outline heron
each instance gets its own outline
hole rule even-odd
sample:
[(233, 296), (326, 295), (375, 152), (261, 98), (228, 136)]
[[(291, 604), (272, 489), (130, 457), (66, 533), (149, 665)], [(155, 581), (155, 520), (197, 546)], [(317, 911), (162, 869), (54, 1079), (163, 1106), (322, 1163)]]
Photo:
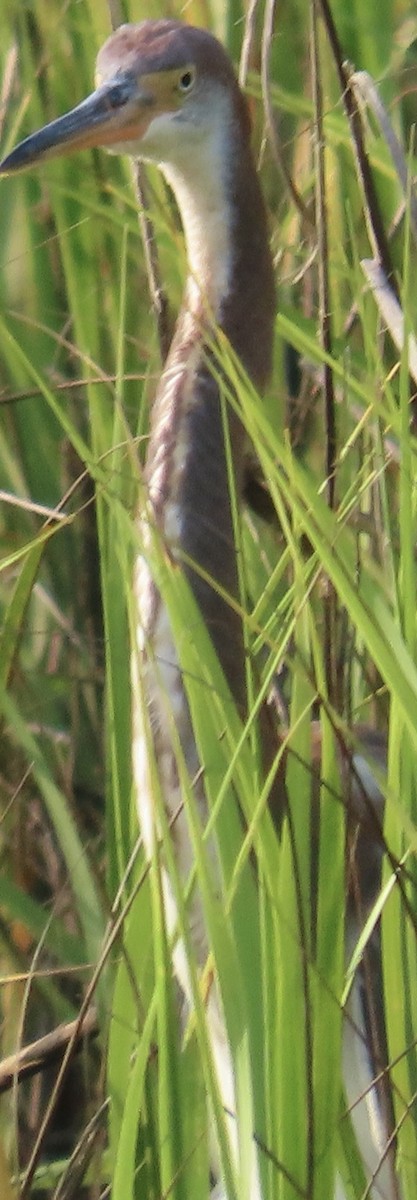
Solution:
[[(169, 617), (151, 570), (146, 549), (155, 530), (187, 580), (238, 712), (244, 717), (247, 708), (244, 636), (240, 611), (235, 522), (232, 495), (242, 502), (248, 447), (243, 423), (234, 405), (224, 401), (222, 371), (213, 348), (219, 329), (259, 394), (265, 389), (271, 373), (276, 296), (266, 210), (252, 153), (248, 109), (227, 52), (210, 33), (168, 18), (123, 25), (108, 39), (97, 57), (96, 90), (76, 107), (21, 142), (0, 166), (2, 175), (26, 169), (54, 157), (97, 146), (158, 165), (175, 196), (185, 236), (188, 270), (183, 303), (154, 400), (145, 473), (146, 499), (138, 518), (142, 551), (137, 555), (133, 584), (136, 622), (135, 643), (132, 649), (133, 773), (141, 831), (149, 859), (159, 835), (154, 774), (148, 745), (151, 736), (159, 787), (168, 821), (175, 821), (172, 838), (181, 881), (185, 884), (192, 868), (192, 847), (182, 800), (179, 748), (203, 826), (208, 818), (208, 802), (184, 682)], [(236, 1107), (235, 1080), (216, 980), (206, 994), (208, 1032), (222, 1101), (230, 1118), (228, 1126), (232, 1157), (237, 1163), (239, 1148), (233, 1117)], [(188, 915), (195, 961), (203, 972), (209, 949), (204, 914), (198, 892), (193, 892)], [(173, 958), (178, 981), (190, 1006), (194, 1003), (188, 964), (182, 944), (174, 939)], [(249, 1200), (261, 1200), (262, 1188), (258, 1149), (254, 1139), (250, 1165)], [(167, 871), (163, 880), (167, 928), (173, 937), (177, 923), (176, 900)], [(391, 1200), (394, 1194), (385, 1166), (376, 1175), (374, 1195)], [(227, 1196), (220, 1160), (213, 1149), (214, 1196)], [(368, 1087), (371, 1069), (365, 1064), (359, 1087)], [(375, 1147), (368, 1170), (378, 1171)]]

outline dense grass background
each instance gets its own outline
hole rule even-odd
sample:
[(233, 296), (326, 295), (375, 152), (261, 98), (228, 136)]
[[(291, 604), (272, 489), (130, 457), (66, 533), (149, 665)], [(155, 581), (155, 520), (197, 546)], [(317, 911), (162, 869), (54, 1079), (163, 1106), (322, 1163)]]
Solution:
[[(417, 701), (416, 637), (414, 345), (395, 346), (387, 330), (401, 310), (407, 331), (414, 328), (416, 251), (409, 178), (413, 175), (417, 28), (414, 6), (395, 0), (353, 6), (334, 0), (332, 10), (345, 60), (372, 74), (404, 152), (405, 193), (379, 121), (362, 107), (366, 160), (358, 158), (320, 5), (293, 3), (248, 13), (237, 4), (193, 3), (184, 11), (125, 2), (122, 14), (102, 0), (4, 2), (1, 48), (3, 150), (80, 99), (92, 88), (95, 54), (114, 21), (172, 14), (211, 28), (227, 45), (250, 95), (255, 145), (270, 213), (279, 292), (274, 380), (261, 405), (223, 346), (221, 351), (269, 486), (277, 519), (272, 525), (247, 514), (242, 531), (247, 639), (255, 664), (253, 709), (279, 671), (288, 725), (291, 819), (279, 849), (271, 835), (258, 777), (251, 722), (244, 733), (218, 697), (216, 666), (203, 639), (184, 649), (180, 630), (191, 616), (188, 592), (169, 572), (156, 545), (154, 564), (191, 677), (202, 669), (214, 691), (211, 707), (198, 683), (189, 695), (204, 761), (214, 762), (210, 790), (224, 849), (225, 894), (219, 906), (211, 891), (201, 836), (195, 828), (196, 862), (242, 1098), (241, 1135), (253, 1120), (265, 1147), (265, 1196), (282, 1199), (331, 1197), (335, 1162), (350, 1182), (349, 1196), (364, 1197), (364, 1183), (343, 1101), (340, 1076), (341, 1009), (349, 977), (343, 958), (344, 820), (335, 743), (354, 747), (346, 731), (358, 720), (386, 733), (388, 741), (385, 835), (388, 846), (382, 900), (384, 987), (403, 1200), (415, 1200), (417, 1186), (416, 1095), (416, 913), (415, 890)], [(0, 659), (1, 747), (0, 754), (1, 854), (0, 894), (2, 1057), (88, 1010), (97, 1036), (69, 1071), (56, 1104), (47, 1105), (57, 1067), (5, 1093), (0, 1106), (0, 1189), (2, 1195), (151, 1197), (172, 1194), (193, 1200), (207, 1194), (207, 1120), (200, 1078), (213, 1090), (201, 1000), (180, 1054), (161, 909), (158, 862), (145, 872), (131, 801), (129, 668), (130, 566), (136, 542), (133, 519), (153, 389), (160, 367), (158, 327), (149, 296), (130, 163), (92, 151), (0, 183), (0, 366), (1, 610)], [(185, 263), (178, 220), (157, 172), (149, 172), (148, 195), (160, 258), (160, 273), (173, 315), (180, 302)], [(311, 716), (323, 724), (318, 893), (312, 900), (310, 801)], [(387, 289), (371, 292), (361, 262), (379, 257), (377, 213), (391, 256), (399, 309)], [(232, 778), (250, 822), (244, 845), (228, 797)], [(256, 896), (249, 861), (253, 844), (259, 857), (261, 886)], [(368, 163), (376, 195), (363, 188), (363, 165)], [(394, 864), (402, 863), (401, 887), (392, 885)], [(282, 173), (289, 172), (299, 197), (296, 204)], [(221, 1137), (223, 1113), (212, 1096)]]

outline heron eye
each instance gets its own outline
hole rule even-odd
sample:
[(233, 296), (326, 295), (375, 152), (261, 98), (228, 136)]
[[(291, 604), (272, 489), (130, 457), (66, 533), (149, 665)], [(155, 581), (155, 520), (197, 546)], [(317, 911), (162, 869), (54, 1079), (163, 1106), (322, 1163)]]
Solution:
[(190, 69), (185, 70), (179, 78), (178, 87), (179, 91), (184, 94), (190, 92), (194, 86), (195, 78), (195, 73)]
[(122, 80), (109, 85), (106, 89), (106, 99), (109, 107), (116, 109), (124, 106), (131, 97), (132, 89), (130, 81)]

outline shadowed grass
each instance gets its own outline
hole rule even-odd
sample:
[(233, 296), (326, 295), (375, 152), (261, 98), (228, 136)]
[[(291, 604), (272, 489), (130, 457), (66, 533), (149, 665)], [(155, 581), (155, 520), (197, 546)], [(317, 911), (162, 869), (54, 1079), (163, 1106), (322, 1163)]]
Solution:
[[(385, 881), (398, 861), (400, 883), (383, 892), (383, 964), (392, 1088), (398, 1135), (398, 1172), (404, 1200), (416, 1200), (417, 1152), (413, 1107), (417, 1087), (415, 985), (416, 962), (415, 859), (417, 713), (415, 535), (415, 435), (410, 419), (409, 362), (390, 342), (360, 263), (376, 254), (339, 85), (324, 28), (320, 26), (332, 353), (324, 352), (319, 334), (309, 41), (309, 7), (296, 3), (277, 14), (277, 34), (270, 47), (271, 92), (285, 160), (311, 217), (310, 225), (287, 198), (273, 153), (263, 139), (260, 63), (261, 15), (257, 19), (248, 82), (279, 282), (275, 376), (262, 404), (220, 336), (217, 349), (269, 487), (275, 519), (270, 527), (252, 513), (243, 520), (241, 583), (246, 642), (253, 658), (251, 710), (245, 727), (237, 717), (185, 581), (168, 563), (156, 536), (148, 553), (171, 618), (212, 807), (208, 834), (203, 834), (186, 780), (183, 787), (196, 866), (188, 891), (199, 882), (212, 956), (201, 985), (187, 934), (186, 898), (177, 878), (169, 830), (162, 814), (163, 842), (148, 873), (144, 866), (131, 797), (129, 640), (135, 619), (131, 596), (131, 563), (139, 545), (132, 515), (139, 495), (150, 404), (160, 367), (155, 321), (149, 303), (129, 165), (99, 152), (79, 155), (1, 184), (0, 352), (3, 400), (0, 410), (0, 488), (64, 512), (59, 524), (11, 504), (2, 507), (0, 678), (4, 741), (0, 762), (2, 789), (2, 985), (5, 1055), (30, 1031), (44, 1032), (42, 1006), (48, 995), (48, 1026), (77, 1011), (81, 992), (63, 977), (46, 979), (51, 966), (94, 969), (104, 945), (108, 914), (117, 893), (129, 912), (98, 994), (106, 1072), (92, 1069), (84, 1099), (67, 1098), (67, 1111), (80, 1110), (73, 1143), (104, 1095), (110, 1095), (109, 1152), (102, 1156), (103, 1137), (85, 1171), (85, 1195), (94, 1198), (109, 1185), (115, 1200), (173, 1194), (191, 1200), (208, 1195), (209, 1118), (202, 1078), (214, 1117), (230, 1195), (245, 1196), (245, 1179), (235, 1180), (205, 1027), (204, 987), (214, 961), (236, 1070), (243, 1163), (253, 1125), (259, 1137), (265, 1198), (322, 1200), (331, 1194), (336, 1163), (354, 1200), (364, 1196), (364, 1181), (351, 1128), (345, 1118), (339, 1066), (345, 975), (343, 950), (345, 826), (336, 750), (352, 721), (366, 719), (388, 733)], [(19, 52), (3, 125), (3, 149), (83, 97), (92, 87), (94, 54), (110, 29), (107, 3), (58, 5), (6, 6), (1, 54), (4, 78), (14, 42)], [(415, 68), (415, 18), (392, 0), (354, 13), (338, 0), (331, 7), (346, 58), (373, 74), (407, 153)], [(289, 816), (279, 845), (266, 810), (269, 784), (260, 793), (255, 731), (257, 710), (278, 674), (288, 759)], [(196, 1006), (180, 1045), (167, 935), (161, 913), (161, 859), (169, 863)], [(174, 211), (156, 172), (151, 172), (150, 193), (165, 286), (176, 311), (185, 257)], [(18, 1139), (13, 1101), (4, 1098), (0, 1113), (2, 1191), (33, 1147), (33, 1092), (25, 1096)], [(402, 200), (401, 186), (381, 129), (366, 125), (366, 144), (386, 235)], [(389, 244), (406, 330), (414, 329), (413, 286), (416, 252), (406, 218), (397, 223)], [(237, 61), (246, 27), (241, 7), (191, 4), (185, 18), (214, 28)], [(323, 365), (329, 365), (336, 397), (337, 443), (334, 512), (326, 504)], [(324, 731), (317, 804), (319, 872), (312, 870), (311, 718), (320, 715)], [(323, 610), (329, 580), (337, 598), (333, 651), (339, 689), (330, 695)], [(289, 346), (299, 354), (297, 395), (289, 395), (284, 364)], [(55, 1181), (63, 1174), (69, 1146), (55, 1153), (53, 1138), (45, 1149)], [(24, 995), (15, 973), (28, 973), (38, 954), (48, 989), (32, 978)], [(124, 5), (124, 19), (163, 15), (159, 8)], [(220, 848), (220, 875), (212, 874), (208, 837)], [(39, 805), (50, 840), (44, 852), (38, 821)], [(252, 853), (259, 863), (259, 889), (254, 888)], [(236, 796), (248, 829), (241, 831)]]

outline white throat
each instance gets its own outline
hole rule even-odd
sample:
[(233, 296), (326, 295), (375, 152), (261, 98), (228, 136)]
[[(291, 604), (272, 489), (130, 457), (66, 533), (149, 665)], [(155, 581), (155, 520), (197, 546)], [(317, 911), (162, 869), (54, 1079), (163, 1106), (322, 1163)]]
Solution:
[(162, 170), (175, 195), (180, 212), (186, 243), (189, 272), (187, 291), (187, 300), (192, 309), (201, 307), (202, 302), (216, 320), (220, 318), (221, 302), (229, 294), (232, 271), (232, 210), (227, 195), (227, 183), (223, 165), (227, 158), (224, 154), (224, 138), (221, 131), (209, 146), (191, 142), (188, 153), (184, 152), (182, 165), (161, 163)]

